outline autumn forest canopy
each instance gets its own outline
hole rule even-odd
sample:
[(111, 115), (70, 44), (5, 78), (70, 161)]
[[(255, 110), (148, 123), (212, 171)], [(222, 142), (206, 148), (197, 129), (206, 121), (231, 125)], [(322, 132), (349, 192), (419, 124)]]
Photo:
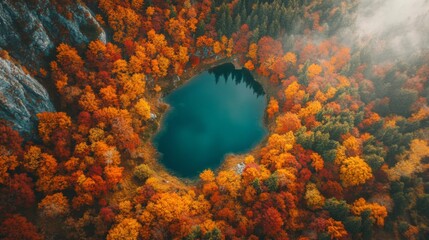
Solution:
[[(105, 39), (99, 38), (84, 44), (58, 43), (49, 61), (40, 68), (22, 66), (24, 70), (43, 83), (55, 105), (56, 111), (35, 113), (37, 125), (33, 135), (21, 134), (13, 123), (0, 119), (0, 239), (211, 239), (322, 239), (429, 239), (429, 64), (427, 15), (424, 11), (429, 5), (425, 0), (402, 1), (338, 0), (201, 0), (82, 0), (78, 3), (68, 0), (33, 0), (14, 2), (33, 8), (53, 5), (60, 16), (59, 21), (76, 18), (73, 11), (75, 4), (86, 7), (105, 32)], [(165, 169), (152, 140), (161, 127), (161, 120), (169, 108), (163, 98), (196, 75), (225, 63), (233, 63), (236, 69), (246, 68), (262, 87), (268, 103), (264, 113), (264, 124), (268, 132), (266, 137), (248, 153), (229, 155), (221, 167), (202, 171), (197, 180), (181, 179)], [(7, 49), (2, 49), (0, 58), (19, 63)], [(101, 30), (82, 27), (81, 31), (93, 34)], [(58, 30), (66, 37), (73, 34), (63, 29)]]

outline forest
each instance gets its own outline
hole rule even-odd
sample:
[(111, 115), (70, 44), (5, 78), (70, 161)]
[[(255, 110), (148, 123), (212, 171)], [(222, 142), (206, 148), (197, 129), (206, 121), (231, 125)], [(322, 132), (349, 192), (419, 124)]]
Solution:
[[(401, 1), (337, 0), (200, 0), (79, 0), (79, 4), (87, 6), (105, 31), (107, 40), (94, 40), (86, 44), (59, 43), (47, 66), (39, 68), (23, 67), (33, 76), (51, 87), (50, 94), (55, 101), (56, 112), (36, 113), (37, 127), (33, 136), (20, 134), (11, 122), (0, 119), (0, 239), (161, 239), (205, 240), (242, 239), (297, 239), (301, 240), (358, 239), (429, 239), (429, 50), (429, 29), (415, 21), (413, 30), (407, 23), (366, 30), (370, 20), (361, 17), (365, 7), (388, 14), (390, 5)], [(196, 74), (225, 62), (248, 69), (264, 89), (268, 102), (263, 120), (269, 135), (248, 153), (229, 156), (220, 169), (207, 169), (201, 172), (198, 179), (184, 179), (175, 176), (163, 167), (151, 140), (160, 128), (160, 119), (169, 107), (161, 99)], [(74, 18), (70, 0), (47, 0), (66, 18)], [(19, 63), (6, 49), (1, 49), (0, 58)], [(30, 0), (25, 3), (36, 7), (43, 0)], [(235, 168), (239, 163), (245, 166), (241, 169)], [(419, 15), (413, 11), (406, 16)]]

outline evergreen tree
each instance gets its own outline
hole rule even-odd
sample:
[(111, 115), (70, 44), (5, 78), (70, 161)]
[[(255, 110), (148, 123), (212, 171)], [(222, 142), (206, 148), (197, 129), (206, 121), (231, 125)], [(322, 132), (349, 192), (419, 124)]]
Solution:
[(324, 206), (324, 209), (328, 211), (331, 217), (339, 221), (343, 221), (347, 218), (346, 217), (350, 215), (350, 209), (348, 204), (343, 200), (338, 200), (335, 198), (329, 198), (331, 199), (327, 199)]
[(272, 174), (265, 182), (265, 183), (267, 186), (270, 192), (276, 192), (278, 188), (278, 178), (276, 174)]
[(241, 17), (239, 14), (235, 17), (233, 26), (233, 31), (232, 31), (233, 33), (238, 31), (240, 28), (242, 24), (241, 21), (242, 23), (241, 18)]
[(200, 37), (200, 36), (204, 35), (205, 31), (205, 23), (203, 20), (198, 22), (196, 32), (195, 31), (196, 38)]
[(367, 240), (373, 239), (372, 238), (372, 230), (373, 222), (370, 218), (371, 212), (371, 210), (367, 210), (361, 213), (362, 223), (362, 239)]
[(362, 222), (362, 218), (360, 217), (354, 216), (350, 216), (346, 218), (344, 222), (344, 225), (347, 231), (352, 234), (355, 235), (361, 231)]

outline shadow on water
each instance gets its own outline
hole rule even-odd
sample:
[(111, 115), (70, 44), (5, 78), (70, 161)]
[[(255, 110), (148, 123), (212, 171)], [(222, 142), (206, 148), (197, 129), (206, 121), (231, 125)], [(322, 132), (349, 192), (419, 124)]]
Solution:
[(262, 85), (257, 82), (253, 77), (250, 71), (244, 68), (242, 69), (237, 70), (232, 63), (228, 63), (218, 66), (214, 67), (208, 70), (208, 73), (214, 74), (216, 83), (218, 83), (220, 78), (221, 77), (222, 77), (227, 81), (231, 78), (236, 84), (237, 85), (241, 84), (243, 82), (245, 83), (247, 87), (252, 89), (257, 96), (258, 97), (265, 95)]
[(195, 180), (201, 171), (208, 168), (215, 170), (221, 165), (227, 154), (242, 154), (251, 150), (265, 136), (267, 132), (263, 124), (263, 118), (267, 100), (263, 97), (265, 93), (261, 85), (255, 81), (250, 72), (246, 69), (236, 70), (233, 64), (224, 64), (208, 70), (196, 76), (190, 81), (166, 96), (165, 100), (171, 107), (163, 118), (160, 131), (154, 137), (153, 142), (160, 155), (160, 162), (170, 171), (177, 176)]

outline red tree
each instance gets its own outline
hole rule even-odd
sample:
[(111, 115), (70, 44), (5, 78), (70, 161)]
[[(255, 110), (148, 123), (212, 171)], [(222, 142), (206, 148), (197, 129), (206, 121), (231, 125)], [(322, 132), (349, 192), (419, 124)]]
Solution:
[(265, 212), (262, 217), (262, 225), (264, 233), (269, 236), (274, 236), (278, 234), (281, 230), (284, 223), (280, 214), (275, 208), (271, 207), (265, 211)]
[(15, 240), (19, 239), (34, 240), (41, 240), (44, 238), (37, 231), (36, 227), (24, 217), (16, 214), (11, 216), (4, 220), (0, 226), (0, 238), (6, 240)]

